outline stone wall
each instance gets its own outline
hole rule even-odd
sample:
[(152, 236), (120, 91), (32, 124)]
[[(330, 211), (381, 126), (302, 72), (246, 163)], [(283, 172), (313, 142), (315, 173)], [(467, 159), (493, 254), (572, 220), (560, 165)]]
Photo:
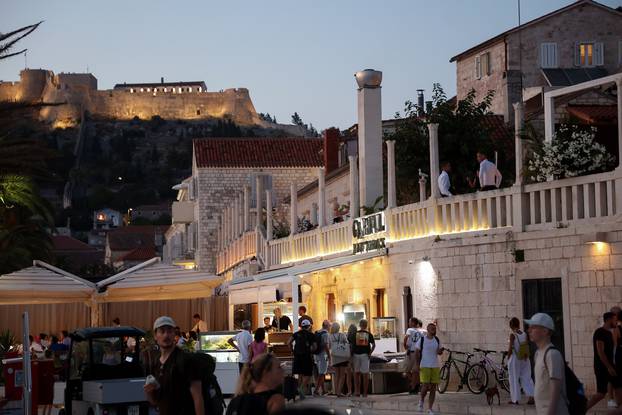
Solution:
[[(334, 206), (337, 205), (339, 207), (348, 204), (350, 200), (349, 181), (349, 172), (345, 171), (344, 173), (325, 181), (326, 219), (327, 223), (331, 223), (334, 217)], [(310, 218), (311, 207), (313, 203), (318, 204), (319, 201), (317, 185), (314, 189), (307, 192), (298, 198), (298, 216), (303, 217)]]

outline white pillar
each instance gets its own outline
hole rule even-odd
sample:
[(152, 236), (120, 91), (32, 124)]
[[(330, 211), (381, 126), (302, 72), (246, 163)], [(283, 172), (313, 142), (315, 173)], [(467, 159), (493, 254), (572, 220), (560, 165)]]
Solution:
[(297, 211), (297, 190), (296, 183), (292, 182), (290, 185), (290, 237), (297, 233), (298, 212)]
[(299, 306), (300, 300), (298, 294), (298, 289), (299, 277), (296, 275), (292, 275), (292, 302), (293, 318), (292, 320), (293, 330), (295, 333), (298, 329), (298, 317), (297, 313)]
[(358, 175), (357, 156), (348, 155), (349, 163), (349, 179), (350, 201), (350, 215), (352, 218), (356, 218), (360, 215), (359, 208), (359, 196)]
[(244, 222), (244, 201), (243, 194), (242, 192), (238, 192), (238, 218), (237, 216), (239, 234), (241, 235), (245, 233)]
[(217, 229), (218, 232), (217, 237), (217, 241), (218, 251), (220, 251), (223, 249), (222, 234), (222, 215), (218, 214), (216, 216), (217, 224), (218, 222)]
[(318, 173), (318, 216), (319, 216), (318, 220), (318, 224), (320, 228), (326, 226), (326, 211), (325, 188), (325, 168), (319, 168)]
[(554, 106), (554, 98), (547, 93), (544, 93), (544, 105), (545, 127), (545, 142), (551, 142), (553, 138), (554, 132), (555, 121)]
[(622, 78), (618, 78), (616, 82), (617, 90), (617, 108), (618, 114), (617, 112), (618, 135), (618, 167), (622, 166)]
[(315, 202), (311, 204), (310, 215), (310, 221), (313, 226), (314, 224), (314, 226), (318, 224), (318, 206)]
[(387, 151), (387, 158), (388, 190), (388, 196), (387, 207), (392, 208), (396, 207), (396, 183), (395, 160), (395, 141), (393, 140), (386, 141)]
[(236, 196), (233, 201), (233, 236), (234, 240), (238, 238), (240, 232), (239, 227), (239, 221), (240, 207), (239, 198)]
[(263, 210), (263, 206), (262, 202), (263, 198), (263, 183), (261, 175), (256, 175), (256, 210), (257, 214), (256, 219), (256, 226), (259, 227), (262, 225)]
[(440, 197), (438, 188), (439, 166), (438, 132), (439, 125), (435, 123), (428, 124), (430, 143), (430, 169), (431, 191), (431, 197), (436, 198)]
[(515, 139), (515, 162), (516, 160), (515, 169), (516, 169), (515, 174), (515, 184), (519, 186), (522, 182), (523, 154), (522, 145), (522, 140), (521, 136), (523, 127), (524, 119), (524, 111), (522, 102), (518, 102), (513, 104), (514, 109), (515, 129), (514, 135)]
[(268, 241), (272, 240), (273, 236), (272, 210), (272, 191), (269, 189), (265, 191), (266, 197), (266, 238)]
[(251, 188), (249, 185), (245, 185), (243, 189), (244, 208), (243, 215), (244, 230), (245, 232), (249, 230), (250, 230), (250, 200)]

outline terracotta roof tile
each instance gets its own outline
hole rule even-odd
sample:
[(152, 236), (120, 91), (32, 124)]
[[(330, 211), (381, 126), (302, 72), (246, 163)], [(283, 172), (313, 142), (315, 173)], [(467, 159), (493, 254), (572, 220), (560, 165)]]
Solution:
[(613, 121), (614, 123), (617, 118), (617, 105), (568, 105), (567, 110), (570, 114), (588, 123), (595, 123), (605, 121)]
[(145, 261), (153, 258), (157, 256), (155, 250), (154, 246), (147, 246), (145, 247), (141, 247), (134, 249), (126, 254), (120, 257), (117, 261)]
[(211, 138), (194, 140), (194, 149), (197, 166), (201, 168), (226, 167), (240, 168), (252, 167), (320, 167), (324, 164), (321, 152), (323, 143), (321, 139), (315, 138)]
[(53, 235), (52, 238), (53, 247), (54, 251), (96, 251), (96, 248), (85, 243), (79, 240), (69, 236), (61, 235)]

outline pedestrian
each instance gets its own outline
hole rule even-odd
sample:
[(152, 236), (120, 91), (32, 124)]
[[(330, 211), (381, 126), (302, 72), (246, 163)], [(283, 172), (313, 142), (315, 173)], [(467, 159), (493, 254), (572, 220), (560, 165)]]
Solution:
[(352, 357), (354, 377), (355, 393), (356, 396), (361, 395), (361, 382), (362, 384), (362, 396), (367, 397), (369, 384), (370, 358), (375, 348), (375, 341), (373, 335), (367, 329), (369, 324), (365, 318), (359, 321), (359, 330), (356, 332), (353, 347)]
[(71, 339), (67, 330), (62, 330), (61, 333), (60, 338), (61, 342), (69, 348), (71, 344)]
[(320, 396), (326, 394), (325, 385), (325, 377), (328, 367), (329, 345), (329, 331), (331, 324), (329, 320), (324, 320), (322, 323), (322, 328), (315, 333), (317, 346), (314, 357), (317, 370), (317, 379), (316, 379), (314, 395)]
[(355, 324), (351, 324), (348, 328), (347, 334), (346, 334), (348, 342), (350, 346), (351, 356), (349, 361), (349, 365), (346, 368), (346, 381), (348, 392), (348, 397), (353, 395), (354, 391), (353, 385), (354, 383), (353, 358), (352, 355), (353, 348), (356, 341), (356, 336), (357, 328)]
[(527, 405), (533, 405), (534, 384), (531, 375), (530, 351), (527, 334), (520, 329), (520, 320), (514, 316), (509, 323), (511, 331), (509, 338), (508, 356), (508, 370), (510, 389), (510, 399), (509, 404), (518, 405), (521, 395), (521, 388), (528, 397)]
[(39, 358), (43, 358), (44, 356), (45, 348), (41, 345), (40, 340), (38, 337), (36, 338), (31, 335), (29, 335), (30, 347), (30, 351), (35, 357)]
[(201, 319), (201, 317), (198, 313), (193, 315), (193, 321), (194, 325), (191, 331), (193, 331), (199, 335), (202, 333), (206, 333), (208, 331), (206, 322)]
[(313, 319), (309, 316), (305, 313), (307, 313), (307, 309), (306, 306), (302, 305), (298, 307), (299, 325), (300, 327), (302, 320), (307, 319), (311, 324), (312, 327), (313, 325)]
[(120, 327), (121, 323), (120, 325), (120, 319), (119, 317), (115, 317), (112, 321), (114, 327)]
[(441, 172), (438, 178), (438, 186), (441, 197), (448, 197), (453, 195), (450, 191), (451, 184), (450, 183), (449, 173), (451, 172), (451, 164), (446, 161), (441, 164)]
[(335, 373), (335, 377), (333, 383), (333, 392), (339, 397), (344, 397), (343, 388), (346, 376), (346, 370), (349, 364), (351, 353), (349, 344), (346, 335), (340, 332), (340, 326), (338, 322), (333, 322), (330, 329), (329, 342), (329, 351), (330, 361)]
[(421, 396), (418, 408), (420, 412), (424, 412), (424, 405), (426, 396), (429, 392), (428, 405), (428, 415), (434, 415), (433, 408), (437, 386), (440, 380), (440, 369), (439, 356), (444, 352), (439, 339), (436, 334), (437, 331), (435, 323), (429, 323), (427, 326), (426, 334), (421, 337), (415, 347), (416, 353), (416, 359), (419, 363), (419, 367), (421, 387)]
[(534, 397), (537, 415), (568, 415), (567, 398), (565, 383), (565, 363), (562, 354), (551, 344), (551, 337), (555, 330), (553, 319), (546, 313), (535, 313), (531, 319), (525, 320), (525, 324), (529, 325), (528, 332), (530, 340), (538, 346), (535, 355), (534, 376), (535, 380)]
[(254, 336), (254, 340), (250, 343), (249, 348), (249, 362), (253, 363), (257, 359), (268, 351), (268, 345), (265, 341), (265, 328), (259, 328), (255, 330)]
[(279, 361), (272, 353), (265, 353), (244, 368), (240, 376), (237, 389), (234, 397), (229, 404), (227, 408), (227, 415), (267, 415), (279, 413), (284, 409), (285, 404), (285, 400), (281, 390), (281, 386), (284, 378), (284, 373)]
[(175, 327), (174, 329), (175, 341), (177, 346), (182, 348), (186, 345), (186, 340), (181, 331), (180, 327)]
[[(478, 151), (476, 156), (479, 163), (479, 169), (477, 173), (477, 178), (479, 181), (480, 191), (496, 190), (501, 184), (502, 176), (496, 165), (488, 160), (486, 153), (482, 151)], [(475, 185), (475, 179), (469, 183), (473, 188)]]
[(249, 362), (249, 345), (253, 342), (253, 337), (251, 333), (251, 322), (248, 320), (244, 320), (242, 323), (242, 330), (234, 336), (228, 339), (228, 343), (239, 352), (239, 357), (238, 364), (240, 373), (241, 373), (245, 364)]
[(266, 316), (263, 320), (265, 333), (267, 334), (273, 331), (274, 328), (271, 323), (270, 318), (271, 317)]
[(293, 353), (292, 375), (298, 375), (298, 384), (300, 399), (304, 399), (310, 378), (313, 372), (313, 353), (316, 347), (315, 336), (310, 330), (311, 325), (310, 321), (305, 319), (301, 323), (300, 329), (291, 336), (288, 343)]
[(419, 363), (416, 358), (416, 345), (421, 337), (425, 332), (422, 328), (422, 323), (417, 317), (411, 317), (409, 320), (409, 327), (406, 332), (403, 341), (403, 345), (406, 352), (406, 357), (404, 361), (404, 372), (410, 381), (409, 392), (411, 394), (419, 394), (420, 382)]
[[(613, 306), (610, 311), (616, 315), (616, 326), (612, 332), (614, 339), (614, 360), (616, 371), (618, 376), (622, 375), (622, 309), (618, 306)], [(608, 406), (610, 408), (618, 408), (618, 404), (615, 397), (614, 390), (610, 382), (608, 386), (608, 393), (609, 397)]]
[(589, 400), (587, 404), (587, 409), (590, 409), (606, 396), (608, 384), (611, 383), (614, 390), (614, 395), (618, 404), (622, 395), (621, 384), (614, 363), (614, 338), (612, 332), (616, 327), (616, 315), (610, 311), (603, 314), (603, 325), (595, 330), (593, 337), (594, 371), (596, 378), (596, 392)]
[(52, 336), (52, 340), (49, 349), (53, 352), (61, 352), (68, 351), (68, 347), (66, 345), (59, 341), (58, 337), (54, 336)]
[(198, 366), (193, 360), (192, 355), (184, 352), (176, 347), (175, 336), (175, 329), (176, 325), (173, 319), (167, 316), (161, 316), (155, 320), (153, 327), (155, 339), (160, 351), (160, 356), (156, 359), (152, 368), (152, 378), (148, 377), (144, 389), (148, 401), (152, 405), (157, 407), (160, 415), (174, 415), (178, 414), (203, 415), (205, 411), (202, 389), (201, 373), (197, 370)]
[(47, 350), (49, 348), (50, 344), (50, 342), (47, 334), (45, 333), (40, 333), (39, 335), (40, 343), (44, 349), (45, 350)]
[(293, 325), (291, 319), (287, 316), (282, 314), (280, 307), (276, 307), (274, 310), (274, 317), (272, 322), (272, 326), (278, 331), (286, 330), (293, 331)]

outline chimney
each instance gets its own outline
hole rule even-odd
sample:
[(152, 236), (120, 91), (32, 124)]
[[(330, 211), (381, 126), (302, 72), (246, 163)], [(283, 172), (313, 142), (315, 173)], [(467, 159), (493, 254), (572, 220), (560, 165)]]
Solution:
[(165, 83), (164, 82), (164, 77), (161, 77), (161, 84)]
[(339, 167), (339, 161), (338, 157), (339, 149), (339, 145), (340, 131), (336, 128), (332, 127), (327, 129), (323, 133), (323, 151), (324, 165), (326, 174), (327, 174)]
[(357, 95), (358, 105), (358, 146), (359, 168), (359, 184), (360, 206), (371, 207), (378, 196), (383, 196), (382, 132), (381, 101), (381, 90), (382, 72), (371, 69), (366, 69), (355, 74), (358, 87)]
[(425, 104), (425, 111), (427, 115), (430, 115), (432, 113), (433, 107), (433, 102), (431, 101), (426, 101)]
[(417, 102), (418, 110), (418, 114), (420, 117), (424, 115), (425, 108), (424, 99), (424, 90), (422, 89), (417, 89), (417, 98), (418, 104)]

